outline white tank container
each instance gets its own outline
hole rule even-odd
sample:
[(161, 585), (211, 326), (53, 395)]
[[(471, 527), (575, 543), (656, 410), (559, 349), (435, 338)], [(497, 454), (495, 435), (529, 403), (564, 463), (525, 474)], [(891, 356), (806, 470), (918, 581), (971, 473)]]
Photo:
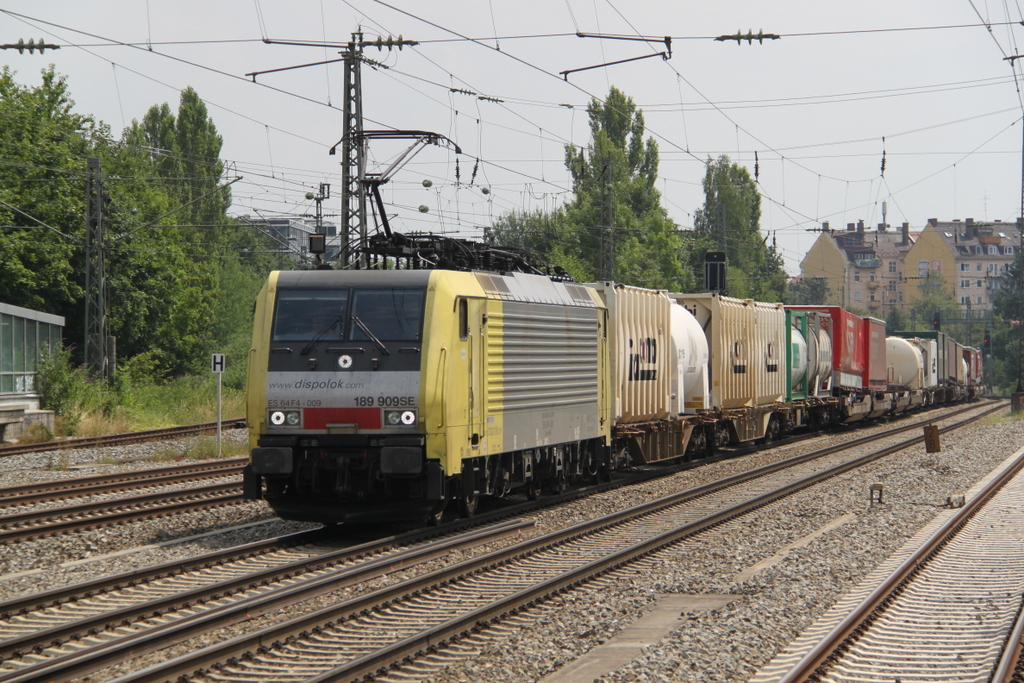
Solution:
[(707, 341), (699, 324), (691, 313), (678, 304), (672, 303), (670, 307), (672, 352), (676, 362), (675, 377), (672, 382), (673, 398), (672, 411), (677, 414), (696, 414), (698, 409), (707, 409), (709, 405), (709, 351)]
[(912, 338), (906, 340), (919, 349), (924, 362), (923, 371), (923, 388), (928, 389), (935, 389), (938, 385), (939, 361), (938, 350), (938, 342), (934, 339)]
[(827, 331), (822, 324), (822, 318), (828, 318), (827, 314), (815, 312), (808, 312), (808, 320), (809, 324), (807, 341), (808, 347), (808, 370), (814, 389), (808, 393), (815, 396), (831, 396), (832, 382), (832, 343)]
[(909, 340), (899, 337), (890, 337), (886, 338), (886, 355), (888, 379), (890, 383), (907, 386), (910, 390), (917, 390), (923, 388), (925, 379), (925, 360), (922, 347), (911, 342), (920, 340)]
[(791, 343), (792, 347), (791, 351), (792, 365), (790, 380), (792, 389), (797, 389), (801, 388), (803, 380), (807, 373), (808, 363), (808, 344), (799, 328), (794, 327), (791, 334)]

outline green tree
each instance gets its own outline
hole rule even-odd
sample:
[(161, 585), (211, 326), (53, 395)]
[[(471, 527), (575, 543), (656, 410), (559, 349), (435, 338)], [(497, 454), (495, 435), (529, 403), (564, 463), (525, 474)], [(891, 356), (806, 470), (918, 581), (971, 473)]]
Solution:
[(613, 275), (616, 280), (634, 285), (679, 291), (693, 289), (694, 277), (683, 265), (689, 258), (687, 245), (661, 205), (656, 183), (658, 171), (658, 146), (652, 138), (644, 139), (644, 115), (625, 94), (613, 86), (605, 102), (593, 99), (588, 107), (592, 140), (585, 149), (570, 145), (565, 148), (565, 162), (573, 181), (573, 198), (567, 205), (552, 212), (513, 212), (497, 219), (485, 238), (489, 243), (528, 249), (546, 263), (563, 267), (578, 280), (589, 281)]
[(210, 352), (226, 352), (231, 369), (226, 380), (239, 386), (244, 382), (244, 370), (251, 327), (251, 303), (269, 270), (289, 266), (267, 246), (266, 236), (226, 216), (231, 202), (230, 190), (223, 186), (223, 163), (219, 157), (223, 141), (196, 90), (187, 87), (181, 94), (176, 116), (167, 103), (152, 106), (140, 122), (134, 120), (123, 136), (124, 145), (132, 148), (139, 159), (144, 158), (169, 202), (163, 212), (174, 211), (164, 223), (173, 222), (171, 241), (176, 244), (189, 246), (173, 254), (176, 265), (167, 284), (174, 287), (178, 294), (166, 307), (160, 320), (146, 325), (160, 337), (153, 358), (169, 375), (202, 369)]
[[(920, 295), (909, 308), (912, 329), (932, 329), (932, 322), (934, 314), (938, 313), (943, 320), (960, 316), (960, 306), (956, 303), (953, 291), (941, 274), (930, 270), (925, 277), (917, 280), (917, 285)], [(943, 331), (955, 334), (958, 330), (951, 329), (947, 324), (943, 324)]]
[(679, 290), (693, 288), (693, 276), (682, 266), (687, 253), (677, 228), (661, 205), (661, 196), (656, 187), (659, 156), (657, 143), (651, 138), (644, 138), (644, 116), (631, 99), (613, 86), (604, 102), (594, 99), (588, 107), (592, 140), (586, 149), (567, 145), (565, 162), (573, 181), (574, 198), (565, 208), (568, 223), (576, 228), (579, 258), (590, 264), (595, 275), (601, 276), (602, 250), (605, 251), (606, 270), (611, 268), (608, 257), (614, 243), (614, 277), (618, 280), (641, 286)]
[(886, 328), (888, 332), (909, 330), (910, 321), (906, 313), (900, 310), (900, 308), (894, 305), (890, 309), (886, 319)]
[(991, 337), (991, 358), (987, 359), (989, 366), (988, 370), (992, 384), (998, 386), (1006, 393), (1024, 388), (1024, 256), (1019, 251), (1005, 276), (993, 302), (994, 320)]
[(223, 164), (220, 157), (223, 141), (209, 115), (205, 104), (193, 88), (189, 87), (181, 92), (177, 117), (167, 103), (151, 107), (140, 122), (134, 120), (125, 134), (125, 141), (150, 154), (156, 171), (164, 180), (166, 189), (184, 208), (176, 214), (176, 222), (200, 225), (221, 222), (231, 204), (230, 188), (218, 188), (222, 180)]
[(231, 194), (217, 189), (224, 167), (218, 157), (222, 141), (196, 92), (186, 89), (177, 118), (166, 104), (151, 108), (141, 123), (134, 123), (116, 140), (107, 125), (75, 112), (66, 79), (47, 68), (37, 86), (19, 86), (9, 68), (0, 69), (0, 241), (0, 287), (4, 302), (65, 316), (65, 336), (75, 362), (79, 362), (84, 331), (85, 213), (85, 169), (88, 158), (100, 159), (104, 179), (108, 293), (108, 332), (116, 337), (118, 356), (123, 360), (147, 353), (147, 365), (163, 376), (204, 369), (210, 351), (238, 352), (232, 368), (245, 369), (244, 338), (250, 334), (251, 301), (270, 268), (282, 265), (263, 235), (226, 217)]
[(828, 301), (830, 289), (826, 278), (818, 277), (801, 278), (787, 287), (785, 303), (795, 305), (816, 305), (823, 304)]
[(56, 74), (52, 68), (43, 71), (41, 83), (34, 87), (21, 86), (14, 79), (15, 73), (6, 66), (0, 72), (0, 202), (0, 288), (5, 303), (67, 315), (81, 299), (83, 289), (73, 276), (82, 256), (78, 250), (83, 238), (84, 195), (81, 182), (86, 166), (85, 159), (95, 123), (91, 118), (74, 113), (66, 79)]
[(783, 300), (787, 278), (781, 257), (774, 246), (767, 246), (767, 237), (760, 232), (761, 200), (757, 187), (746, 168), (732, 162), (725, 154), (716, 160), (708, 159), (703, 185), (705, 197), (704, 205), (695, 212), (694, 221), (695, 243), (693, 269), (702, 268), (704, 251), (725, 251), (728, 268), (728, 291), (730, 295), (768, 301)]

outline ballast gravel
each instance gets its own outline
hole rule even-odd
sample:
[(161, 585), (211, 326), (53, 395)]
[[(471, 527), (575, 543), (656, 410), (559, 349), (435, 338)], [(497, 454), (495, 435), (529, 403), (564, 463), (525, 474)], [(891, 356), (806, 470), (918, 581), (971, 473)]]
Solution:
[[(942, 437), (942, 452), (927, 454), (922, 444), (764, 508), (760, 512), (653, 555), (645, 561), (605, 576), (599, 583), (571, 590), (514, 619), (511, 625), (487, 631), (460, 644), (473, 654), (417, 676), (398, 670), (388, 680), (505, 683), (542, 680), (629, 627), (668, 594), (729, 596), (724, 607), (688, 612), (679, 627), (623, 667), (593, 679), (602, 683), (681, 681), (746, 681), (861, 579), (935, 516), (950, 497), (961, 495), (1024, 444), (1024, 420), (990, 421)], [(277, 520), (263, 502), (249, 503), (26, 543), (0, 557), (0, 600), (197, 554), (213, 548), (240, 544), (315, 527)], [(536, 524), (527, 534), (537, 535), (765, 464), (885, 428), (876, 426), (698, 467), (663, 479), (596, 496), (535, 514)], [(149, 449), (166, 449), (166, 445), (139, 444), (67, 453), (62, 466), (86, 469), (53, 471), (48, 455), (13, 456), (3, 462), (0, 486), (131, 468), (166, 465), (138, 460)], [(234, 637), (262, 625), (308, 611), (512, 542), (507, 541), (446, 557), (273, 615), (209, 634), (88, 677), (92, 683), (155, 664), (180, 652)], [(750, 574), (750, 568), (778, 554), (778, 561)], [(883, 500), (871, 499), (871, 484), (883, 485)], [(842, 524), (802, 544), (828, 524)]]
[[(316, 527), (277, 519), (263, 502), (245, 502), (202, 511), (95, 529), (91, 531), (20, 542), (11, 547), (13, 551), (0, 553), (0, 601), (64, 585), (68, 585), (198, 554), (222, 547), (233, 546)], [(172, 459), (176, 452), (184, 455), (197, 439), (190, 438), (88, 449), (75, 449), (8, 456), (0, 460), (0, 488), (38, 482), (165, 467), (175, 464)], [(224, 430), (224, 442), (244, 441), (247, 437), (244, 430)], [(189, 486), (181, 484), (154, 489), (170, 493)], [(99, 498), (76, 498), (82, 502)], [(195, 541), (174, 542), (191, 538)], [(229, 527), (241, 527), (226, 532)]]
[[(594, 679), (602, 683), (682, 681), (746, 682), (859, 581), (925, 525), (945, 506), (948, 497), (961, 495), (1024, 444), (1024, 421), (1014, 420), (968, 428), (942, 438), (942, 452), (928, 454), (922, 445), (764, 508), (758, 516), (724, 525), (712, 533), (652, 556), (651, 561), (615, 573), (609, 585), (596, 592), (580, 588), (559, 598), (563, 605), (547, 605), (537, 623), (503, 639), (484, 642), (477, 657), (433, 674), (429, 680), (446, 683), (483, 680), (478, 673), (485, 670), (488, 683), (539, 681), (610, 638), (613, 632), (641, 617), (665, 594), (730, 595), (733, 599), (723, 608), (687, 613), (681, 625), (624, 667)], [(740, 581), (737, 574), (803, 539), (846, 514), (851, 518), (804, 546), (785, 551), (780, 561)], [(872, 502), (870, 485), (883, 484), (883, 502)], [(548, 653), (538, 658), (529, 653)]]

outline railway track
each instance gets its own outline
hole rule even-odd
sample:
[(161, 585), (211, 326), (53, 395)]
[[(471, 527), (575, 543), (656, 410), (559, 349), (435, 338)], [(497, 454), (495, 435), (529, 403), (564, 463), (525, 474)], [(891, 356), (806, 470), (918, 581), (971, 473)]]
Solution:
[[(54, 666), (63, 674), (82, 640), (93, 640), (86, 665), (76, 669), (80, 674), (122, 659), (126, 640), (137, 654), (159, 646), (164, 631), (195, 635), (269, 612), (289, 604), (412, 567), (447, 554), (514, 535), (533, 522), (521, 519), (445, 536), (445, 530), (421, 530), (338, 550), (314, 544), (326, 540), (323, 532), (310, 532), (218, 552), (154, 569), (142, 575), (126, 575), (0, 604), (0, 661), (4, 662), (0, 680), (52, 680)], [(39, 644), (49, 642), (52, 658), (45, 661)], [(21, 667), (10, 671), (14, 661)]]
[(8, 514), (0, 516), (0, 545), (72, 532), (92, 529), (146, 519), (153, 519), (172, 514), (212, 508), (240, 502), (242, 498), (241, 481), (237, 480), (224, 483), (214, 483), (171, 492), (158, 492), (96, 502), (85, 502), (53, 509), (37, 510)]
[[(216, 430), (217, 422), (192, 425), (101, 436), (49, 441), (33, 444), (21, 444), (0, 446), (0, 457), (20, 454), (42, 452), (57, 450), (89, 448), (164, 440), (206, 433)], [(245, 418), (236, 419), (224, 420), (221, 424), (223, 429), (245, 428)]]
[(799, 683), (807, 681), (835, 682), (890, 683), (894, 680), (1019, 681), (1024, 668), (1020, 653), (1024, 621), (1020, 586), (1024, 580), (1024, 448), (1006, 462), (966, 505), (916, 540), (893, 569), (880, 582), (864, 581), (869, 585), (840, 603), (793, 646), (753, 680), (760, 682)]
[[(142, 471), (71, 479), (0, 489), (0, 545), (96, 528), (242, 502), (240, 482), (198, 487), (181, 492), (143, 494), (120, 499), (82, 503), (54, 508), (32, 509), (42, 503), (86, 496), (98, 496), (142, 488), (149, 489), (203, 479), (222, 477), (238, 479), (246, 458), (234, 458), (216, 462), (200, 463)], [(483, 524), (563, 503), (596, 493), (637, 483), (724, 458), (733, 458), (757, 450), (755, 446), (721, 452), (717, 457), (695, 463), (641, 468), (620, 479), (545, 497), (537, 501), (499, 505), (493, 511), (476, 516), (476, 524)], [(931, 417), (890, 429), (892, 434), (908, 431), (940, 418)], [(949, 413), (953, 415), (976, 408), (970, 406)], [(783, 445), (795, 439), (788, 439), (772, 445)], [(18, 508), (29, 508), (22, 512), (9, 511)]]
[[(855, 445), (851, 442), (745, 473), (679, 494), (441, 569), (209, 648), (195, 650), (190, 655), (126, 677), (122, 681), (161, 681), (215, 670), (210, 680), (224, 674), (234, 680), (247, 680), (261, 670), (272, 680), (350, 680), (384, 670), (397, 663), (560, 591), (586, 581), (799, 490), (921, 441), (917, 436), (861, 458), (853, 458), (846, 452)], [(102, 629), (94, 625), (89, 629), (103, 637), (66, 634), (55, 640), (44, 638), (19, 645), (34, 656), (6, 660), (0, 681), (68, 680), (123, 659), (126, 651), (142, 654), (216, 627), (216, 618), (190, 614), (169, 623), (148, 613), (154, 622), (147, 628), (120, 629), (126, 618)], [(324, 591), (323, 577), (295, 578), (286, 588), (262, 591), (249, 603), (231, 608), (255, 615), (264, 613), (264, 606), (309, 599), (308, 591)], [(110, 641), (105, 635), (117, 629), (124, 636)], [(302, 665), (295, 662), (298, 649)]]
[(16, 507), (25, 507), (53, 501), (61, 501), (89, 495), (103, 495), (137, 489), (171, 485), (204, 478), (232, 476), (240, 476), (242, 469), (247, 462), (247, 458), (231, 458), (215, 461), (208, 461), (142, 470), (32, 483), (20, 486), (0, 488), (0, 511)]

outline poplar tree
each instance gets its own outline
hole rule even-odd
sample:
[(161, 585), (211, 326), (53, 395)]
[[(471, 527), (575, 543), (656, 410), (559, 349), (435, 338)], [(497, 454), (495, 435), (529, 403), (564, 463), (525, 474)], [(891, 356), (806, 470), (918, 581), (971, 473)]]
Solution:
[(646, 137), (643, 112), (621, 91), (613, 86), (604, 102), (593, 98), (587, 109), (592, 139), (586, 147), (565, 146), (565, 163), (572, 179), (573, 199), (565, 206), (553, 212), (515, 213), (498, 219), (487, 238), (494, 244), (506, 243), (538, 251), (543, 260), (566, 268), (576, 279), (592, 281), (601, 276), (601, 263), (614, 263), (613, 279), (632, 285), (683, 291), (693, 289), (696, 280), (684, 265), (690, 254), (678, 228), (661, 205), (661, 195), (657, 188), (659, 153), (656, 140)]
[(730, 295), (766, 301), (783, 301), (787, 279), (781, 256), (775, 246), (767, 243), (767, 236), (760, 232), (761, 198), (757, 186), (747, 169), (731, 161), (726, 154), (715, 160), (708, 159), (703, 184), (705, 204), (694, 213), (695, 244), (693, 269), (703, 269), (703, 255), (705, 251), (725, 251), (728, 267), (728, 290)]

